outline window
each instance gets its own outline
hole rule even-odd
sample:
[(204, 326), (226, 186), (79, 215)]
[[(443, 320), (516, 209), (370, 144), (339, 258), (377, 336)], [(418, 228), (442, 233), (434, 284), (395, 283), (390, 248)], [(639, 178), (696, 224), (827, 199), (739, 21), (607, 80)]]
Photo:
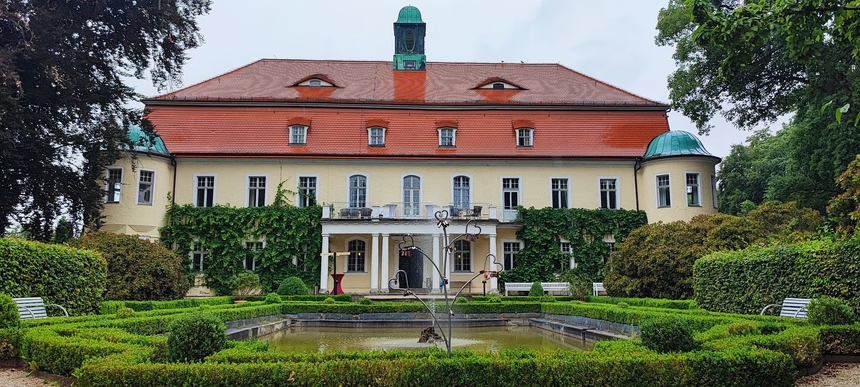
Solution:
[(210, 207), (214, 206), (214, 196), (215, 176), (196, 176), (196, 194), (195, 207)]
[(670, 188), (670, 178), (668, 174), (664, 175), (660, 175), (656, 176), (658, 207), (671, 207)]
[(305, 145), (307, 138), (307, 131), (308, 127), (301, 125), (294, 125), (289, 127), (290, 131), (290, 145)]
[(455, 176), (453, 182), (453, 207), (457, 209), (465, 209), (470, 207), (470, 179), (466, 176)]
[(520, 128), (516, 129), (517, 137), (517, 147), (533, 147), (533, 134), (534, 130), (530, 128)]
[(122, 182), (122, 174), (123, 170), (120, 168), (108, 168), (106, 172), (105, 187), (105, 202), (110, 203), (119, 203), (121, 198)]
[(362, 208), (366, 207), (366, 196), (367, 188), (366, 177), (361, 175), (355, 175), (349, 177), (349, 208)]
[(519, 204), (518, 198), (519, 194), (519, 178), (503, 178), (502, 181), (504, 209), (515, 209)]
[(353, 240), (348, 242), (347, 247), (349, 254), (347, 261), (347, 265), (346, 272), (366, 272), (366, 255), (365, 251), (366, 245), (364, 241), (360, 240)]
[(521, 249), (521, 242), (503, 242), (503, 260), (504, 270), (510, 270), (516, 267), (516, 257)]
[(206, 252), (206, 248), (202, 246), (202, 244), (198, 242), (193, 244), (190, 252), (191, 260), (191, 265), (190, 267), (192, 272), (204, 272), (204, 264)]
[(711, 187), (712, 203), (714, 208), (718, 208), (717, 186), (716, 176), (712, 175), (711, 176)]
[(686, 188), (687, 200), (688, 206), (701, 206), (699, 175), (698, 173), (686, 173)]
[(617, 179), (599, 179), (600, 191), (600, 208), (609, 209), (618, 209), (617, 196)]
[(436, 130), (438, 130), (439, 136), (439, 147), (455, 147), (455, 140), (456, 128), (440, 128)]
[(492, 84), (492, 89), (495, 90), (503, 90), (506, 88), (504, 83), (497, 82)]
[(262, 251), (265, 245), (263, 241), (251, 241), (245, 242), (246, 254), (244, 264), (244, 269), (253, 271), (262, 266), (263, 260), (262, 255)]
[(560, 262), (560, 267), (562, 270), (569, 269), (575, 269), (576, 265), (575, 259), (572, 250), (571, 245), (569, 241), (561, 241), (559, 247), (561, 252), (565, 255), (569, 256), (569, 262)]
[(155, 171), (150, 171), (142, 170), (139, 172), (138, 193), (137, 203), (141, 205), (153, 205), (153, 188)]
[(403, 217), (417, 217), (420, 213), (420, 179), (418, 176), (410, 175), (403, 178)]
[(266, 188), (266, 176), (249, 176), (248, 185), (248, 207), (258, 207), (265, 206)]
[(298, 207), (308, 207), (316, 204), (317, 180), (317, 177), (302, 176), (299, 177), (298, 198)]
[(552, 178), (551, 181), (552, 208), (561, 209), (568, 208), (568, 179), (564, 178)]
[(453, 245), (454, 249), (452, 253), (454, 256), (454, 271), (461, 272), (471, 272), (471, 243), (466, 240), (456, 240)]
[(373, 146), (385, 146), (385, 133), (386, 129), (381, 127), (371, 127), (367, 128), (368, 132), (368, 145)]
[(308, 81), (308, 86), (314, 87), (318, 87), (322, 86), (322, 81), (317, 79), (312, 79)]

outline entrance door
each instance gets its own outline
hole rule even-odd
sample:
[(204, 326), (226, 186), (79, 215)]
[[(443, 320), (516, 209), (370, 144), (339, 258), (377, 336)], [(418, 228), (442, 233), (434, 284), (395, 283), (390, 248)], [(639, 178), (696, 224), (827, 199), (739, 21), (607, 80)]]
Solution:
[(404, 272), (398, 272), (398, 280), (400, 288), (407, 288), (407, 286), (412, 289), (423, 288), (423, 261), (419, 254), (412, 254), (412, 250), (401, 250), (399, 260), (399, 269)]

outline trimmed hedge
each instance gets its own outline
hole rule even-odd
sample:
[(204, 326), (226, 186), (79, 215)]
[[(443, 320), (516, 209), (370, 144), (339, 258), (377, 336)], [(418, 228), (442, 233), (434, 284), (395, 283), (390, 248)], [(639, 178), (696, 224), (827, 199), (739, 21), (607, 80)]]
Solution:
[(860, 292), (860, 246), (856, 240), (843, 242), (832, 241), (814, 241), (796, 244), (729, 252), (719, 252), (704, 257), (696, 261), (693, 272), (693, 283), (696, 303), (701, 308), (714, 311), (757, 315), (766, 304), (781, 304), (784, 299), (790, 297), (813, 298), (825, 295), (848, 300), (855, 311), (860, 311), (860, 298), (856, 297)]
[(234, 298), (230, 296), (217, 297), (194, 299), (185, 299), (166, 301), (106, 301), (101, 303), (100, 310), (100, 314), (114, 314), (120, 309), (124, 307), (130, 308), (136, 311), (143, 311), (169, 309), (187, 308), (205, 305), (211, 305), (232, 304)]
[(694, 300), (678, 300), (647, 298), (630, 298), (616, 297), (594, 296), (587, 296), (584, 301), (591, 303), (600, 303), (617, 305), (618, 303), (623, 302), (631, 306), (639, 306), (686, 310), (689, 309), (696, 309), (696, 304)]
[[(0, 292), (15, 297), (42, 297), (46, 304), (53, 303), (64, 306), (71, 315), (97, 313), (103, 290), (106, 286), (107, 264), (105, 260), (99, 253), (56, 245), (52, 245), (11, 238), (1, 238), (0, 243), (0, 274)], [(58, 308), (48, 308), (49, 313), (61, 313)]]

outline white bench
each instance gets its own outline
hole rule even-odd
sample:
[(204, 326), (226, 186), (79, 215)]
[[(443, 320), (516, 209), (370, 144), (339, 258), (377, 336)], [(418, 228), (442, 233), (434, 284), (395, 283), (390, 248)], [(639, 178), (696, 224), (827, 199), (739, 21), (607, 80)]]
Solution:
[(606, 294), (606, 290), (602, 282), (594, 282), (593, 285), (593, 292), (594, 296), (599, 296), (601, 292), (605, 294)]
[(786, 298), (781, 305), (779, 304), (770, 304), (764, 307), (759, 315), (763, 315), (770, 307), (780, 307), (780, 317), (787, 317), (803, 319), (807, 319), (807, 309), (808, 305), (811, 301), (811, 299), (801, 298)]
[(21, 320), (44, 318), (48, 317), (46, 311), (46, 306), (54, 306), (59, 308), (64, 312), (65, 317), (69, 317), (67, 310), (63, 307), (57, 304), (50, 304), (46, 305), (41, 297), (28, 297), (26, 298), (13, 298), (13, 301), (17, 304), (20, 317)]
[[(544, 291), (549, 292), (560, 292), (565, 295), (570, 295), (570, 283), (566, 282), (541, 282), (541, 285)], [(505, 295), (507, 296), (509, 292), (514, 291), (528, 291), (531, 289), (532, 283), (505, 283)]]

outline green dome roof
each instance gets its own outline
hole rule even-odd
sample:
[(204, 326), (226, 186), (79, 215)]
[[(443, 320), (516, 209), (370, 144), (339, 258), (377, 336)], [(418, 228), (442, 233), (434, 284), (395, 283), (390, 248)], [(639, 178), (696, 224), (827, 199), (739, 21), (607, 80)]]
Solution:
[(685, 131), (669, 131), (656, 137), (650, 142), (644, 155), (644, 159), (674, 156), (690, 155), (715, 157), (708, 152), (698, 138), (694, 135)]
[(411, 6), (404, 6), (400, 11), (396, 23), (423, 23), (420, 12), (417, 7)]
[(141, 152), (156, 153), (160, 153), (166, 155), (170, 155), (162, 139), (156, 135), (154, 139), (147, 135), (139, 126), (129, 126), (128, 133), (129, 138), (133, 145), (133, 150)]

